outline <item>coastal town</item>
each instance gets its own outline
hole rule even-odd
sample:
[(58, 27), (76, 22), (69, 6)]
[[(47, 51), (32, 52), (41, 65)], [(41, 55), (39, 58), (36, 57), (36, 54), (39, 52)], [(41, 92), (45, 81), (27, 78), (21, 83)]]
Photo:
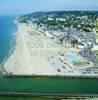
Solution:
[(19, 75), (94, 75), (98, 74), (98, 69), (97, 62), (96, 58), (97, 58), (96, 54), (96, 50), (95, 50), (97, 45), (96, 40), (96, 14), (91, 12), (42, 12), (39, 12), (28, 15), (25, 15), (17, 18), (16, 20), (18, 29), (16, 41), (16, 45), (12, 55), (11, 55), (5, 63), (3, 67), (5, 71), (4, 74)]

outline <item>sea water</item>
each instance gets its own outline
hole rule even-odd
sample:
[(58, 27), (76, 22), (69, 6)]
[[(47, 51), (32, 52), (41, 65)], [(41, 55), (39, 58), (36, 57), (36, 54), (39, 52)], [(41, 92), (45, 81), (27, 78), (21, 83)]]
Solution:
[(12, 47), (15, 42), (15, 36), (16, 30), (16, 26), (14, 22), (15, 18), (14, 16), (0, 16), (0, 65), (8, 55)]

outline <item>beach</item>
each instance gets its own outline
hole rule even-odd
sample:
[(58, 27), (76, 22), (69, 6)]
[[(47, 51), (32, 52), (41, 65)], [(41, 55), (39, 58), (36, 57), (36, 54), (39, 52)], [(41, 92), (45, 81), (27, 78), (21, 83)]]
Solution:
[(48, 58), (55, 55), (63, 49), (58, 45), (56, 46), (55, 42), (51, 41), (51, 39), (46, 38), (43, 34), (31, 27), (25, 24), (18, 23), (17, 26), (16, 41), (16, 45), (14, 49), (14, 50), (11, 55), (4, 64), (5, 73), (7, 74), (22, 75), (56, 75), (57, 73), (57, 72), (54, 66), (53, 66), (48, 62)]

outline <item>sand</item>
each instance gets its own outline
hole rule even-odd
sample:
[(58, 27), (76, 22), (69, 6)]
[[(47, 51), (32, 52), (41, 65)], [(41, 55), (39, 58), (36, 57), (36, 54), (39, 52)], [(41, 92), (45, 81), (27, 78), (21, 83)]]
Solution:
[(55, 66), (53, 66), (49, 63), (47, 59), (48, 59), (49, 56), (56, 55), (59, 50), (60, 52), (61, 48), (59, 48), (59, 46), (53, 48), (53, 45), (55, 45), (51, 40), (45, 39), (47, 38), (43, 35), (40, 34), (43, 34), (39, 32), (31, 27), (26, 25), (27, 24), (22, 24), (18, 23), (17, 26), (18, 28), (16, 36), (16, 45), (14, 50), (10, 57), (8, 58), (4, 65), (4, 68), (7, 74), (20, 75), (56, 75), (57, 73), (54, 67)]

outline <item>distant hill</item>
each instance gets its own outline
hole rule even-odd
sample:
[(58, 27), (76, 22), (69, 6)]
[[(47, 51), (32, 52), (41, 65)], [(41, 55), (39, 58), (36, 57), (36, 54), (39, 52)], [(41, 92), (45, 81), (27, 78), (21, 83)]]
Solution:
[[(98, 11), (51, 11), (49, 12), (37, 12), (21, 16), (17, 19), (19, 23), (20, 22), (26, 23), (30, 22), (34, 24), (35, 23), (39, 26), (45, 25), (46, 27), (47, 25), (47, 28), (51, 29), (52, 26), (52, 29), (59, 29), (63, 30), (65, 26), (66, 27), (69, 27), (74, 28), (78, 30), (82, 30), (88, 32), (92, 31), (93, 29), (94, 27), (95, 29), (95, 22), (98, 15)], [(48, 19), (51, 18), (52, 20), (52, 21)], [(65, 21), (63, 20), (64, 18), (65, 20)]]
[(83, 15), (95, 15), (97, 18), (98, 14), (98, 11), (51, 11), (47, 12), (35, 12), (33, 13), (20, 16), (20, 18), (28, 17), (26, 18), (35, 17), (40, 17), (44, 15), (45, 16), (47, 16), (53, 14), (56, 16), (61, 16), (65, 14), (73, 14), (82, 16)]

